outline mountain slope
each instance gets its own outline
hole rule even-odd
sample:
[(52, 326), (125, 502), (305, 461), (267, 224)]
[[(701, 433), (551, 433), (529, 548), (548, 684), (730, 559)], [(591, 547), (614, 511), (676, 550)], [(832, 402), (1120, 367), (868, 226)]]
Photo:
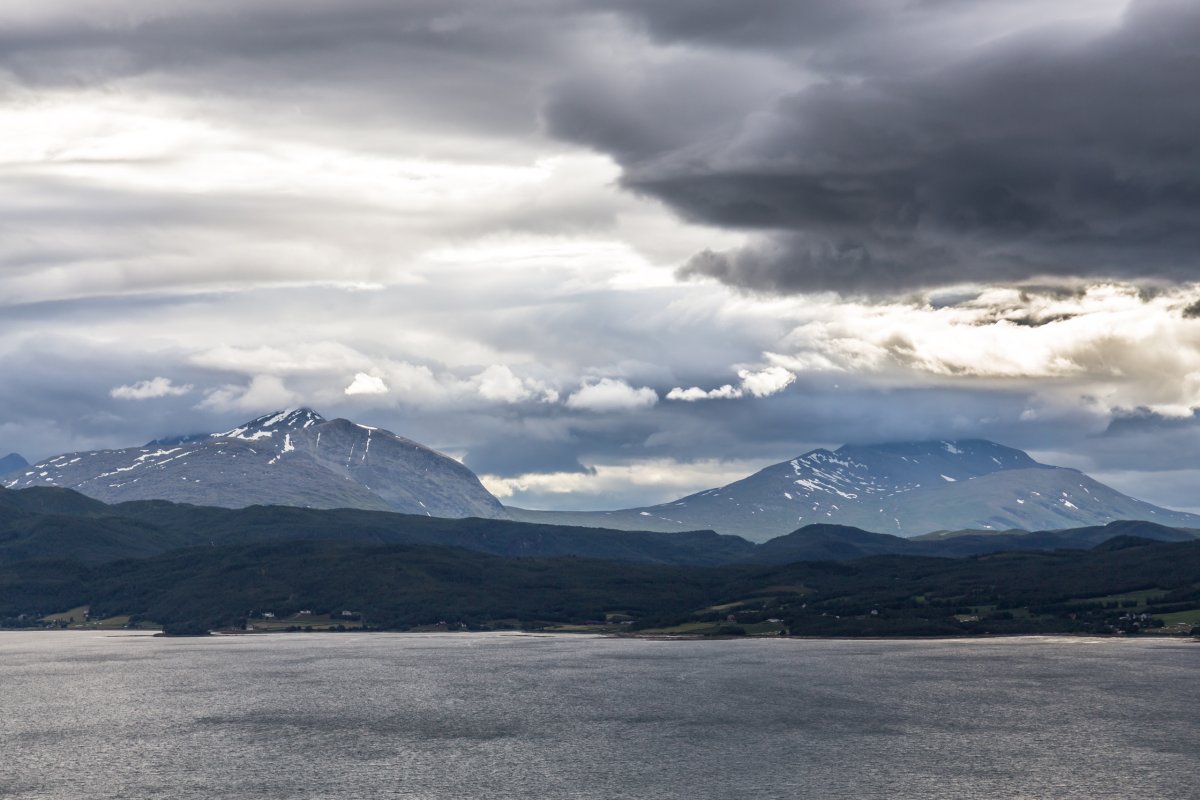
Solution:
[(1164, 509), (1127, 496), (1075, 470), (1040, 464), (1023, 452), (983, 440), (959, 440), (842, 447), (835, 451), (817, 449), (790, 461), (770, 466), (745, 479), (661, 505), (607, 512), (538, 512), (509, 508), (514, 517), (528, 521), (662, 531), (707, 528), (761, 542), (811, 523), (829, 523), (910, 536), (938, 530), (1041, 530), (1100, 525), (1119, 519), (1148, 520), (1171, 526), (1200, 527), (1200, 516)]
[(62, 454), (8, 476), (4, 485), (9, 488), (40, 486), (67, 487), (107, 503), (152, 499), (235, 508), (258, 504), (291, 505), (318, 508), (350, 507), (446, 517), (505, 517), (505, 511), (471, 471), (457, 461), (394, 433), (340, 419), (327, 420), (308, 408), (267, 414), (229, 431), (153, 442), (143, 447)]

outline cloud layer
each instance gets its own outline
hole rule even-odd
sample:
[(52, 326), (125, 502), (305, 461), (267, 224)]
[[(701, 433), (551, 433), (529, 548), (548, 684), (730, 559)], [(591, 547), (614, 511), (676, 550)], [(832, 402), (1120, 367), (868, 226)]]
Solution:
[(964, 436), (991, 437), (1106, 476), (1165, 505), (1189, 505), (1200, 433), (1200, 290), (1195, 262), (1200, 180), (1194, 91), (1200, 12), (1183, 0), (958, 2), (890, 0), (602, 1), (211, 0), (54, 0), (0, 7), (0, 448), (31, 457), (223, 428), (280, 406), (302, 404), (390, 428), (461, 458), (516, 504), (575, 508), (663, 501), (818, 446), (869, 440)]

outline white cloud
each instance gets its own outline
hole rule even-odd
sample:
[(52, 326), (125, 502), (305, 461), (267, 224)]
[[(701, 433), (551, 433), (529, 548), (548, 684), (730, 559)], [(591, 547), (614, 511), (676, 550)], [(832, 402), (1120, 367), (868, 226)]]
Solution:
[(475, 375), (470, 382), (481, 397), (488, 401), (512, 404), (529, 401), (549, 403), (557, 402), (559, 395), (557, 391), (541, 381), (529, 378), (518, 377), (507, 365), (492, 365)]
[(166, 397), (182, 396), (190, 392), (194, 387), (190, 384), (175, 386), (169, 378), (159, 376), (148, 380), (138, 381), (130, 385), (124, 385), (113, 388), (110, 392), (111, 397), (119, 399), (142, 400)]
[(567, 398), (566, 406), (573, 409), (599, 412), (616, 411), (626, 411), (647, 408), (655, 405), (659, 399), (657, 393), (650, 387), (635, 388), (622, 380), (610, 378), (600, 378), (587, 381)]
[(586, 471), (539, 473), (532, 473), (509, 478), (481, 474), (480, 479), (488, 490), (499, 498), (513, 498), (524, 494), (539, 495), (573, 495), (579, 498), (591, 497), (602, 503), (605, 497), (641, 495), (641, 502), (648, 504), (665, 501), (708, 488), (726, 485), (762, 467), (758, 461), (725, 461), (713, 459), (685, 462), (659, 458), (624, 464), (598, 464)]
[(803, 317), (770, 357), (780, 366), (799, 372), (826, 361), (832, 370), (855, 373), (876, 384), (896, 386), (965, 386), (1021, 388), (1052, 404), (1063, 403), (1076, 411), (1103, 417), (1115, 409), (1146, 408), (1167, 416), (1188, 416), (1200, 403), (1200, 321), (1187, 309), (1197, 302), (1198, 285), (1147, 293), (1129, 284), (1099, 284), (1064, 292), (995, 287), (976, 292), (961, 302), (938, 307), (925, 302), (861, 303), (819, 303), (797, 315)]
[(380, 395), (387, 394), (389, 390), (385, 382), (381, 378), (362, 372), (360, 372), (355, 375), (353, 382), (345, 388), (344, 393), (347, 395)]
[(391, 395), (400, 403), (417, 406), (444, 403), (449, 399), (449, 392), (444, 384), (429, 367), (402, 361), (383, 361), (378, 368), (391, 390)]
[(795, 381), (795, 375), (785, 368), (778, 366), (771, 366), (756, 372), (745, 369), (738, 370), (738, 375), (741, 380), (743, 389), (756, 397), (764, 397), (778, 393)]
[(707, 391), (699, 387), (692, 387), (685, 389), (678, 387), (672, 389), (666, 394), (666, 399), (693, 402), (708, 399), (735, 399), (743, 396), (742, 388), (737, 388), (730, 384), (725, 384), (718, 388)]
[(506, 365), (492, 365), (474, 377), (480, 395), (487, 400), (510, 403), (518, 402), (528, 398), (529, 392), (524, 382), (511, 371)]
[(279, 377), (272, 375), (256, 375), (247, 386), (228, 385), (209, 391), (199, 405), (203, 408), (219, 411), (243, 411), (263, 413), (291, 406), (297, 403), (297, 395), (286, 387)]
[(446, 369), (436, 372), (428, 366), (401, 361), (381, 360), (374, 369), (381, 374), (380, 381), (386, 380), (386, 385), (397, 402), (407, 405), (422, 407), (475, 407), (490, 404), (515, 404), (527, 402), (554, 403), (559, 399), (558, 392), (541, 380), (517, 375), (505, 364), (492, 365), (465, 379)]
[(741, 383), (736, 387), (731, 384), (725, 384), (716, 389), (706, 390), (699, 387), (692, 387), (685, 389), (681, 387), (674, 388), (667, 393), (666, 399), (691, 402), (709, 399), (737, 399), (749, 394), (755, 397), (765, 397), (778, 393), (795, 381), (796, 375), (785, 368), (777, 366), (770, 366), (758, 371), (743, 369), (737, 371)]

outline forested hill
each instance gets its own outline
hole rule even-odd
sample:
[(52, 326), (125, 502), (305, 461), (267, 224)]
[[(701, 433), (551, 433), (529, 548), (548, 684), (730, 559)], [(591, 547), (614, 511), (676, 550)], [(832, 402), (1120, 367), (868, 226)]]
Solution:
[(789, 632), (795, 635), (961, 635), (1028, 632), (1117, 633), (1168, 628), (1183, 634), (1200, 623), (1200, 542), (1156, 543), (1125, 537), (1090, 551), (997, 554), (958, 560), (884, 555), (850, 562), (803, 562), (782, 566), (683, 567), (575, 558), (510, 558), (446, 547), (313, 542), (199, 548), (97, 566), (58, 562), (25, 562), (0, 570), (0, 621), (31, 623), (49, 612), (87, 606), (93, 619), (132, 616), (133, 620), (212, 627), (244, 627), (248, 620), (293, 618), (300, 627), (313, 615), (345, 614), (354, 624), (380, 629), (559, 629), (563, 628), (636, 632), (749, 633)]
[(355, 624), (396, 630), (440, 624), (471, 628), (580, 626), (587, 630), (697, 632), (888, 634), (1060, 631), (1109, 632), (1200, 621), (1200, 543), (1191, 531), (1138, 522), (1032, 534), (964, 532), (913, 540), (836, 525), (812, 525), (761, 545), (708, 531), (674, 534), (584, 529), (489, 519), (453, 520), (349, 509), (322, 510), (264, 506), (236, 510), (151, 501), (107, 505), (66, 489), (0, 490), (0, 622), (23, 625), (60, 624), (45, 616), (87, 606), (92, 617), (202, 626), (243, 625), (256, 614), (310, 628), (301, 611), (352, 615)]

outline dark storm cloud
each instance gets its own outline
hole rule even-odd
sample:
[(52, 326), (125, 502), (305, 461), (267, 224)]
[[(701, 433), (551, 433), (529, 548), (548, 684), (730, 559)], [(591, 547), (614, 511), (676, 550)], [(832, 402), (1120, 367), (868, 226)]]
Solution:
[[(1200, 411), (1194, 411), (1190, 416), (1168, 417), (1145, 408), (1135, 408), (1115, 415), (1103, 432), (1091, 438), (1083, 447), (1099, 469), (1157, 472), (1180, 470), (1200, 470), (1200, 460), (1195, 454), (1200, 451)], [(1192, 496), (1179, 502), (1194, 507), (1198, 499), (1193, 486)]]
[(1140, 407), (1115, 414), (1102, 435), (1105, 438), (1119, 439), (1131, 436), (1135, 437), (1148, 433), (1162, 433), (1170, 435), (1200, 427), (1200, 411), (1195, 411), (1188, 417), (1167, 417), (1144, 407)]
[[(713, 105), (708, 86), (672, 87), (673, 95), (581, 96), (578, 82), (552, 101), (549, 114), (552, 130), (612, 152), (625, 167), (625, 186), (663, 200), (691, 220), (758, 233), (751, 245), (734, 252), (701, 252), (680, 270), (685, 276), (709, 276), (734, 285), (775, 292), (822, 290), (884, 292), (973, 281), (1002, 282), (1035, 278), (1103, 277), (1187, 280), (1197, 277), (1195, 254), (1200, 246), (1200, 141), (1200, 104), (1195, 102), (1196, 75), (1200, 74), (1200, 5), (1174, 0), (1133, 3), (1111, 29), (1037, 25), (946, 59), (934, 25), (944, 6), (924, 3), (926, 42), (908, 26), (890, 44), (909, 47), (876, 63), (855, 58), (854, 48), (878, 40), (874, 22), (857, 24), (839, 3), (791, 4), (760, 2), (736, 9), (741, 25), (726, 24), (734, 6), (701, 3), (695, 17), (654, 5), (642, 17), (658, 39), (701, 47), (716, 42), (808, 62), (812, 82), (734, 121), (716, 116), (679, 134), (675, 115), (662, 112), (662, 102)], [(811, 47), (768, 32), (802, 30), (828, 35)], [(581, 125), (578, 120), (604, 117), (608, 125)], [(919, 70), (923, 45), (932, 53)]]
[[(319, 124), (310, 136), (325, 128), (355, 128), (360, 146), (368, 139), (363, 127), (393, 126), (419, 117), (421, 127), (445, 130), (485, 127), (489, 136), (527, 137), (537, 133), (537, 89), (547, 65), (555, 61), (575, 4), (569, 0), (520, 0), (504, 4), (503, 13), (469, 0), (417, 0), (400, 4), (378, 0), (348, 0), (341, 2), (266, 0), (253, 3), (217, 0), (203, 4), (128, 2), (121, 8), (85, 8), (62, 2), (0, 29), (0, 74), (19, 86), (37, 89), (82, 89), (124, 82), (189, 95), (194, 102), (233, 99), (246, 105), (258, 124)], [(386, 135), (374, 144), (387, 147)]]
[(810, 47), (839, 35), (884, 23), (900, 6), (892, 0), (843, 0), (839, 2), (796, 2), (792, 0), (744, 0), (735, 4), (719, 0), (691, 0), (687, 2), (641, 2), (637, 0), (613, 0), (608, 7), (620, 10), (643, 24), (657, 40), (668, 42), (681, 40), (752, 49), (766, 47), (789, 49), (801, 46)]

